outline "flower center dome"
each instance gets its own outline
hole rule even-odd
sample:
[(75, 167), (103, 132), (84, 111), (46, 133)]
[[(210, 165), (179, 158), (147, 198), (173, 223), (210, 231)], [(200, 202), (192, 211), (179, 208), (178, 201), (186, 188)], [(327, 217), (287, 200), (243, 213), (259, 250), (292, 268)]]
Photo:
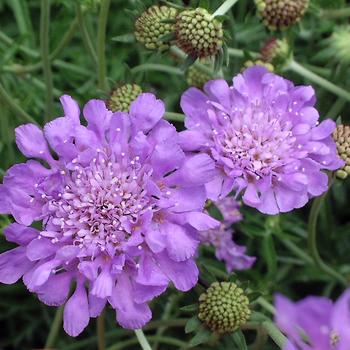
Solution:
[(278, 116), (276, 111), (272, 107), (261, 104), (252, 104), (247, 108), (243, 109), (235, 108), (231, 116), (222, 113), (225, 124), (221, 131), (214, 130), (214, 140), (221, 150), (223, 155), (230, 161), (231, 167), (242, 169), (258, 177), (267, 175), (276, 171), (279, 166), (286, 164), (291, 158), (292, 151), (296, 138), (292, 136), (291, 130), (293, 126), (291, 122)]
[(57, 241), (65, 238), (72, 239), (74, 245), (80, 246), (87, 256), (95, 256), (98, 252), (105, 251), (111, 256), (115, 255), (116, 251), (123, 249), (121, 243), (127, 240), (136, 228), (139, 217), (144, 213), (152, 208), (152, 197), (148, 195), (145, 189), (147, 180), (152, 172), (141, 165), (138, 156), (131, 160), (126, 156), (122, 154), (122, 161), (115, 161), (114, 157), (100, 151), (88, 166), (75, 165), (73, 170), (65, 170), (60, 172), (63, 177), (63, 190), (49, 201), (49, 218), (47, 223), (54, 226), (56, 231), (61, 234), (53, 239)]

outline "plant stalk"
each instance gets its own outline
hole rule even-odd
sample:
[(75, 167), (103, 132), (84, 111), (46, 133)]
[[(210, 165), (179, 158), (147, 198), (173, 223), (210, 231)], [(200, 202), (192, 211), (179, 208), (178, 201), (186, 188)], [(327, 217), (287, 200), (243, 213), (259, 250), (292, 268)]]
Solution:
[(226, 14), (231, 8), (233, 6), (239, 1), (237, 0), (227, 0), (213, 13), (212, 18), (213, 18), (217, 16), (222, 16)]
[(152, 349), (147, 340), (142, 330), (143, 329), (138, 329), (134, 331), (139, 343), (141, 346), (143, 350), (152, 350)]
[(105, 310), (103, 310), (99, 317), (97, 319), (97, 336), (98, 350), (105, 350)]
[(63, 305), (58, 308), (57, 307), (56, 313), (49, 332), (45, 345), (45, 349), (52, 349), (54, 346), (56, 342), (59, 331), (60, 331), (63, 317), (64, 305)]

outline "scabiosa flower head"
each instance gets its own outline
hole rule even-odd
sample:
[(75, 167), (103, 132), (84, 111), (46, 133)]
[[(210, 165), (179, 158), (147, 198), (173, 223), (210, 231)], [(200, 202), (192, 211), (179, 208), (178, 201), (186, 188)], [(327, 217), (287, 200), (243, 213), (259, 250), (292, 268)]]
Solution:
[(244, 66), (242, 70), (243, 71), (246, 69), (251, 67), (257, 65), (265, 67), (268, 71), (273, 72), (274, 72), (274, 67), (272, 64), (261, 59), (258, 59), (254, 60), (248, 60), (244, 62)]
[(350, 36), (350, 25), (346, 26), (336, 28), (329, 41), (330, 50), (333, 56), (341, 63), (348, 65), (350, 64), (350, 52), (349, 48)]
[(173, 19), (174, 23), (177, 14), (177, 10), (171, 7), (154, 5), (149, 8), (144, 12), (141, 15), (135, 22), (135, 36), (137, 41), (144, 44), (147, 49), (154, 50), (164, 50), (169, 48), (169, 43), (162, 42), (161, 38), (168, 34), (174, 32), (175, 28), (175, 24), (171, 22)]
[(280, 29), (284, 29), (289, 27), (298, 22), (302, 18), (308, 7), (309, 0), (255, 0), (257, 7), (258, 13), (267, 27), (272, 30)]
[(198, 87), (196, 88), (202, 89), (205, 83), (211, 79), (212, 79), (212, 76), (202, 71), (194, 65), (193, 65), (188, 68), (188, 69), (186, 73), (186, 80), (188, 85), (191, 86)]
[(176, 20), (176, 44), (188, 54), (192, 56), (202, 58), (214, 56), (217, 54), (222, 47), (223, 43), (223, 35), (222, 23), (216, 19), (204, 8), (197, 8), (195, 9), (191, 9), (185, 10), (179, 13)]
[(287, 41), (284, 39), (269, 38), (260, 51), (262, 61), (269, 63), (278, 68), (281, 68), (286, 65), (291, 56), (291, 51)]
[(124, 112), (128, 112), (131, 104), (142, 92), (142, 88), (136, 84), (125, 84), (118, 87), (112, 91), (106, 103), (109, 110), (113, 112), (121, 111)]
[(231, 226), (233, 224), (241, 220), (242, 216), (239, 210), (239, 203), (232, 197), (227, 197), (214, 203), (215, 205), (220, 211), (223, 217), (220, 227), (213, 229), (202, 231), (201, 230), (199, 236), (200, 240), (203, 244), (212, 245), (215, 249), (215, 254), (218, 259), (225, 262), (227, 271), (230, 273), (234, 270), (241, 270), (250, 269), (257, 258), (246, 255), (246, 247), (236, 244), (233, 239), (235, 234)]
[(336, 174), (339, 178), (343, 179), (347, 178), (350, 173), (350, 126), (348, 125), (344, 125), (340, 125), (339, 124), (333, 134), (333, 137), (336, 143), (338, 155), (344, 160), (345, 164), (341, 169), (337, 170)]
[[(91, 100), (85, 105), (83, 113), (87, 123), (86, 127), (80, 124), (78, 105), (68, 95), (61, 98), (65, 115), (45, 125), (44, 132), (32, 123), (16, 128), (17, 146), (26, 157), (39, 159), (16, 165), (9, 169), (0, 188), (0, 213), (12, 214), (16, 221), (4, 230), (6, 238), (20, 246), (0, 255), (0, 282), (13, 283), (22, 277), (29, 290), (36, 293), (41, 301), (49, 305), (61, 305), (66, 301), (72, 280), (76, 282), (75, 291), (66, 303), (64, 313), (64, 328), (69, 335), (76, 336), (87, 326), (90, 317), (97, 317), (107, 302), (116, 310), (118, 323), (125, 328), (140, 328), (150, 320), (152, 314), (146, 302), (165, 291), (170, 281), (181, 291), (187, 291), (196, 284), (198, 271), (193, 259), (198, 242), (198, 229), (210, 229), (218, 223), (202, 212), (206, 197), (204, 183), (213, 175), (214, 165), (207, 155), (186, 156), (179, 145), (177, 131), (166, 121), (161, 119), (164, 113), (164, 104), (152, 94), (141, 94), (131, 105), (129, 114), (120, 112), (113, 113), (107, 109), (103, 101)], [(41, 230), (29, 227), (35, 221), (42, 221)], [(56, 153), (53, 157), (50, 148)]]
[(249, 320), (251, 312), (249, 306), (249, 300), (242, 289), (232, 282), (215, 282), (199, 297), (199, 311), (198, 318), (211, 330), (220, 334), (223, 334), (233, 332), (238, 329)]
[(264, 67), (254, 66), (235, 77), (231, 88), (224, 80), (213, 80), (207, 83), (204, 88), (205, 93), (195, 88), (188, 89), (182, 96), (181, 105), (186, 116), (184, 125), (189, 129), (181, 133), (181, 141), (185, 150), (206, 152), (216, 161), (217, 175), (207, 186), (208, 195), (212, 199), (223, 198), (234, 189), (238, 192), (243, 192), (243, 202), (266, 214), (274, 214), (287, 211), (304, 206), (310, 197), (319, 195), (327, 190), (327, 176), (322, 169), (337, 170), (344, 162), (337, 156), (336, 147), (331, 135), (336, 126), (332, 120), (326, 120), (318, 125), (319, 114), (314, 107), (315, 101), (314, 90), (309, 86), (294, 86), (292, 82), (270, 72)]
[(282, 295), (275, 296), (276, 318), (276, 322), (278, 326), (288, 337), (288, 341), (284, 348), (286, 350), (348, 350), (350, 342), (350, 288), (342, 294), (338, 300), (334, 303), (330, 299), (323, 297), (310, 296), (296, 303), (294, 303)]

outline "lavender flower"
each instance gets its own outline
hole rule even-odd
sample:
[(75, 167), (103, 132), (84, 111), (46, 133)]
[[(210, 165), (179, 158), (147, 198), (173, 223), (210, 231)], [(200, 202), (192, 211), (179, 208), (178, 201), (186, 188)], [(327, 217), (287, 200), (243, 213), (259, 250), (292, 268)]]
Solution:
[(239, 270), (250, 269), (257, 258), (246, 255), (246, 247), (238, 245), (233, 241), (234, 232), (230, 225), (241, 220), (242, 216), (238, 210), (239, 205), (233, 197), (227, 197), (219, 201), (215, 202), (215, 204), (222, 214), (224, 219), (219, 228), (212, 229), (200, 232), (199, 236), (202, 243), (212, 245), (215, 247), (215, 254), (218, 259), (225, 262), (227, 271), (230, 273), (234, 270)]
[[(61, 98), (65, 116), (46, 124), (43, 131), (33, 124), (22, 125), (16, 129), (16, 143), (26, 157), (39, 159), (16, 165), (9, 169), (0, 188), (0, 212), (13, 215), (16, 222), (8, 226), (4, 232), (6, 239), (20, 246), (0, 255), (0, 282), (12, 284), (22, 277), (28, 289), (38, 295), (39, 299), (48, 305), (57, 306), (67, 301), (64, 311), (64, 329), (70, 336), (76, 336), (88, 325), (90, 317), (97, 317), (108, 302), (116, 311), (119, 324), (126, 328), (140, 328), (151, 319), (151, 312), (146, 302), (164, 292), (171, 281), (179, 291), (187, 291), (197, 283), (198, 271), (193, 259), (199, 242), (197, 229), (206, 230), (216, 226), (217, 222), (202, 212), (206, 197), (204, 184), (213, 177), (214, 163), (205, 153), (186, 157), (179, 145), (177, 132), (173, 126), (161, 119), (164, 113), (164, 104), (152, 94), (141, 94), (131, 105), (129, 114), (121, 112), (113, 113), (107, 109), (103, 101), (91, 99), (82, 110), (88, 126), (80, 125), (78, 104), (67, 95)], [(76, 281), (75, 293), (68, 298), (71, 282)], [(41, 230), (29, 226), (35, 221), (42, 221)], [(56, 153), (53, 157), (50, 148)]]
[(181, 141), (185, 151), (199, 151), (206, 152), (215, 160), (218, 173), (214, 180), (206, 185), (209, 197), (215, 200), (224, 197), (233, 190), (244, 192), (243, 202), (264, 213), (275, 214), (304, 206), (312, 196), (318, 196), (327, 190), (327, 175), (321, 171), (325, 169), (334, 170), (340, 167), (343, 163), (336, 155), (336, 147), (331, 135), (335, 128), (335, 123), (328, 119), (318, 125), (319, 114), (314, 107), (315, 101), (314, 90), (309, 86), (295, 86), (289, 81), (269, 72), (264, 67), (254, 66), (234, 78), (232, 88), (223, 80), (211, 80), (204, 87), (205, 93), (195, 88), (188, 89), (182, 96), (181, 105), (186, 116), (185, 123), (188, 130), (181, 133)]
[(286, 350), (348, 350), (350, 342), (350, 288), (342, 294), (342, 295), (334, 304), (329, 298), (310, 296), (296, 303), (294, 303), (281, 295), (277, 295), (275, 299), (276, 313), (276, 321), (281, 330), (287, 335), (288, 341), (284, 348)]

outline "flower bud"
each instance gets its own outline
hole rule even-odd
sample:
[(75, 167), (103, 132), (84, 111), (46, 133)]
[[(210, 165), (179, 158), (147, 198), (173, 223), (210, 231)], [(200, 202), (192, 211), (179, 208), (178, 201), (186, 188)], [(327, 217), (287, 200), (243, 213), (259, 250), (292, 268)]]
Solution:
[(107, 101), (107, 105), (108, 109), (114, 112), (118, 111), (127, 112), (129, 111), (130, 104), (136, 99), (138, 95), (142, 93), (141, 87), (135, 84), (126, 84), (118, 87), (112, 91), (108, 100)]
[(202, 58), (214, 56), (217, 54), (222, 47), (223, 43), (223, 38), (224, 36), (221, 22), (211, 16), (211, 14), (204, 8), (193, 9), (185, 10), (178, 14), (176, 22), (176, 43), (183, 51), (192, 56)]
[(336, 176), (342, 179), (343, 179), (347, 178), (350, 173), (350, 126), (348, 125), (344, 125), (340, 125), (339, 124), (333, 134), (333, 137), (336, 143), (338, 155), (345, 161), (345, 164), (343, 168), (336, 171)]
[(165, 6), (160, 6), (154, 5), (149, 8), (144, 12), (141, 15), (136, 21), (135, 26), (135, 36), (137, 41), (144, 44), (146, 48), (153, 50), (163, 50), (169, 48), (169, 43), (164, 43), (161, 39), (164, 35), (171, 34), (175, 29), (175, 19), (177, 14), (177, 10), (171, 7)]
[(255, 0), (259, 16), (261, 17), (264, 23), (268, 28), (272, 30), (281, 29), (285, 29), (291, 26), (299, 21), (303, 16), (309, 4), (309, 0)]
[(212, 79), (212, 78), (209, 74), (202, 71), (198, 68), (193, 65), (188, 68), (186, 75), (186, 80), (188, 85), (191, 86), (198, 87), (196, 88), (202, 89), (204, 85), (207, 81)]
[(291, 56), (290, 47), (285, 39), (280, 40), (275, 38), (270, 38), (264, 45), (260, 51), (261, 59), (265, 62), (272, 64), (275, 68), (280, 68), (286, 65)]
[(249, 300), (242, 289), (232, 282), (215, 282), (199, 297), (199, 312), (198, 317), (209, 329), (220, 334), (232, 332), (238, 329), (247, 322), (250, 316), (251, 312), (249, 308)]
[(335, 30), (331, 38), (330, 42), (330, 46), (334, 54), (334, 58), (338, 60), (341, 63), (346, 64), (350, 64), (350, 26), (346, 26), (344, 27), (340, 27)]

